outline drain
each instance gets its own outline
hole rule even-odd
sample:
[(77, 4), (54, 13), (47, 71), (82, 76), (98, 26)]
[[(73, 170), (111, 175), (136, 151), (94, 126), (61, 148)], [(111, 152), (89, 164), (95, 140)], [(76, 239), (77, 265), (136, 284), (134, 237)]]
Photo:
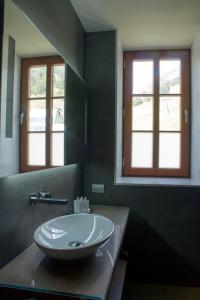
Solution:
[(71, 247), (76, 248), (74, 247), (79, 247), (84, 245), (84, 243), (79, 241), (71, 241), (71, 243), (70, 241), (68, 245)]

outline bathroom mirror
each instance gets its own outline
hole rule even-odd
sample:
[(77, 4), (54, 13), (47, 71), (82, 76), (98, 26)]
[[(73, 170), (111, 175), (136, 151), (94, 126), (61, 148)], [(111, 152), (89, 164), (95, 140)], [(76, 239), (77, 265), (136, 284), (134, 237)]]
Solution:
[(2, 53), (2, 73), (1, 96), (0, 153), (0, 177), (27, 171), (37, 170), (54, 166), (60, 166), (64, 165), (64, 108), (65, 86), (65, 63), (58, 52), (52, 45), (13, 2), (12, 0), (6, 0), (4, 3), (4, 27)]
[[(75, 67), (71, 68), (61, 56), (58, 50), (49, 42), (52, 38), (48, 36), (48, 27), (47, 32), (48, 40), (35, 26), (26, 15), (24, 10), (21, 10), (20, 6), (23, 1), (18, 1), (6, 0), (4, 3), (4, 28), (2, 52), (1, 108), (0, 141), (0, 177), (16, 174), (20, 172), (25, 172), (39, 170), (77, 162), (82, 160), (83, 151), (85, 140), (85, 126), (86, 97), (84, 83), (77, 71)], [(71, 145), (68, 151), (69, 155), (66, 160), (64, 148)], [(38, 27), (43, 29), (44, 22), (38, 19)], [(66, 134), (66, 116), (69, 120), (68, 128), (70, 131)], [(58, 45), (63, 53), (66, 45), (59, 45)], [(67, 81), (71, 88), (66, 92)], [(56, 33), (52, 31), (53, 41)], [(66, 35), (67, 34), (64, 30), (61, 34)], [(66, 104), (66, 97), (70, 100)], [(66, 75), (67, 68), (69, 75)], [(69, 5), (67, 1), (65, 5)]]

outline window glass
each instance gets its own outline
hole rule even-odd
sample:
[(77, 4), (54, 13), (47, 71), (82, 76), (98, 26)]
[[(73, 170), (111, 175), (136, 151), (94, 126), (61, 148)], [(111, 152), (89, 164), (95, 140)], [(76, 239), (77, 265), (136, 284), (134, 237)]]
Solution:
[(132, 72), (133, 76), (132, 91), (133, 94), (152, 94), (153, 92), (153, 61), (142, 61), (134, 60), (132, 64)]
[(65, 66), (63, 65), (54, 65), (52, 69), (53, 77), (53, 97), (57, 97), (64, 96), (64, 86), (65, 70)]
[(163, 94), (180, 94), (181, 84), (181, 78), (180, 74), (181, 70), (181, 64), (179, 60), (160, 60), (160, 93)]
[(46, 137), (45, 133), (29, 133), (28, 136), (28, 165), (33, 166), (45, 166), (46, 162), (46, 157), (45, 153), (46, 149), (46, 144), (45, 137)]
[(34, 66), (36, 67), (31, 67), (29, 70), (29, 98), (37, 98), (46, 97), (46, 85), (47, 67), (45, 66)]
[(132, 130), (153, 130), (153, 97), (148, 96), (150, 97), (133, 97), (132, 106)]
[(153, 153), (152, 149), (153, 143), (153, 137), (152, 133), (141, 133), (136, 132), (132, 133), (132, 167), (147, 168), (151, 168), (153, 163)]

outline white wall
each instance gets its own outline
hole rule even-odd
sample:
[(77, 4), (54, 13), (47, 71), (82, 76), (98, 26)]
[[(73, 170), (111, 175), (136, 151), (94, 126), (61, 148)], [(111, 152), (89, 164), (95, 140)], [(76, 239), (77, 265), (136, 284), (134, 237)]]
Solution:
[(191, 122), (192, 131), (191, 134), (191, 178), (187, 179), (175, 178), (156, 178), (134, 177), (122, 177), (121, 171), (122, 169), (122, 115), (122, 94), (120, 90), (122, 83), (122, 73), (121, 54), (122, 50), (119, 43), (117, 43), (117, 83), (116, 96), (117, 100), (116, 125), (116, 165), (115, 184), (129, 185), (133, 184), (138, 185), (173, 185), (177, 186), (181, 185), (188, 186), (200, 186), (200, 30), (196, 35), (193, 42), (192, 47), (191, 55), (192, 75), (192, 94), (191, 101), (192, 105)]
[(6, 105), (7, 83), (7, 70), (8, 48), (8, 33), (5, 31), (3, 41), (3, 51), (2, 74), (2, 81), (1, 104), (1, 111), (0, 134), (0, 177), (15, 174), (19, 172), (19, 114), (20, 92), (20, 72), (21, 60), (19, 56), (15, 54), (15, 65), (14, 84), (14, 88), (13, 111), (13, 138), (5, 138), (6, 116)]

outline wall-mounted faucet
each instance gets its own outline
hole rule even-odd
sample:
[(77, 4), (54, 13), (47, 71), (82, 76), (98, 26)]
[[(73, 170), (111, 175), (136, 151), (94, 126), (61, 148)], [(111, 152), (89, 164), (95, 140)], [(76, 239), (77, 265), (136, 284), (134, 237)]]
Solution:
[(67, 199), (62, 199), (52, 198), (52, 194), (47, 192), (41, 191), (40, 192), (29, 195), (29, 200), (31, 205), (33, 205), (37, 203), (53, 205), (51, 204), (59, 204), (64, 205), (68, 204), (69, 200)]

